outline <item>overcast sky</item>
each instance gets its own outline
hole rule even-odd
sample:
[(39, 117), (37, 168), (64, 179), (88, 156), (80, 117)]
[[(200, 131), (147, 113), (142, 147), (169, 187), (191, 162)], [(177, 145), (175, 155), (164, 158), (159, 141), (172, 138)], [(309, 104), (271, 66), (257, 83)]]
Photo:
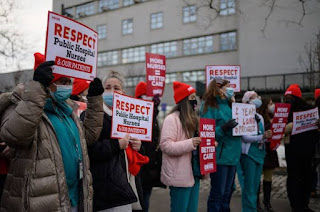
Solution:
[[(14, 15), (14, 25), (18, 31), (26, 39), (24, 39), (28, 49), (25, 56), (21, 62), (21, 69), (29, 69), (33, 68), (34, 62), (33, 52), (39, 52), (44, 53), (45, 45), (46, 28), (47, 24), (47, 18), (48, 10), (52, 11), (52, 0), (15, 0), (16, 8)], [(16, 67), (8, 67), (5, 71), (15, 71)]]

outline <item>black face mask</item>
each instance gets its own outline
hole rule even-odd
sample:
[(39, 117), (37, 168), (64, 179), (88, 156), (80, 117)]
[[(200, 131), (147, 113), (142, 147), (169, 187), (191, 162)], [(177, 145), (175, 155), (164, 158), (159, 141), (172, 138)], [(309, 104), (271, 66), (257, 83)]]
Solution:
[(197, 100), (189, 100), (189, 102), (193, 110), (195, 111), (195, 109), (197, 105)]

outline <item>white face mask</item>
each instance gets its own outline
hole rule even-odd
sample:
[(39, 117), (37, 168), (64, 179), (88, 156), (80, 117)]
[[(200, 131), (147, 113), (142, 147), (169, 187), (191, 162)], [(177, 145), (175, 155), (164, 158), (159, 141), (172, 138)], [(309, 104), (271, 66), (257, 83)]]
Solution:
[(144, 95), (143, 96), (142, 94), (141, 99), (149, 101), (152, 101), (153, 97), (148, 96)]
[(86, 96), (82, 96), (82, 98), (86, 103), (87, 101), (87, 97)]
[(275, 104), (273, 104), (268, 108), (268, 112), (272, 114), (274, 114), (275, 108)]

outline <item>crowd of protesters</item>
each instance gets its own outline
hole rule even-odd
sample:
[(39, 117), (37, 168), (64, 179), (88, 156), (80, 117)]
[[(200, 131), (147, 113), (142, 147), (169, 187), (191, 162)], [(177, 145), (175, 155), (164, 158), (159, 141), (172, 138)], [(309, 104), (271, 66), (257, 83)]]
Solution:
[[(135, 89), (135, 98), (154, 102), (152, 130), (152, 142), (144, 142), (127, 133), (122, 139), (115, 139), (111, 137), (113, 96), (114, 92), (125, 94), (126, 90), (123, 76), (115, 71), (108, 72), (102, 80), (95, 78), (92, 82), (52, 73), (53, 61), (45, 61), (43, 55), (36, 53), (33, 80), (24, 84), (19, 84), (12, 92), (0, 94), (0, 179), (1, 211), (70, 211), (74, 212), (91, 211), (118, 212), (148, 211), (153, 187), (170, 188), (170, 207), (172, 212), (194, 212), (198, 211), (200, 181), (209, 177), (200, 173), (199, 146), (201, 140), (199, 133), (199, 118), (215, 119), (216, 151), (217, 171), (210, 174), (211, 186), (207, 203), (207, 212), (228, 212), (236, 175), (238, 176), (242, 192), (242, 212), (264, 211), (271, 212), (275, 211), (271, 205), (272, 176), (274, 169), (279, 166), (277, 152), (270, 148), (271, 128), (275, 105), (271, 98), (263, 99), (254, 91), (245, 91), (241, 103), (254, 105), (257, 111), (255, 118), (258, 128), (256, 135), (244, 136), (233, 136), (232, 131), (238, 124), (232, 117), (232, 103), (236, 102), (234, 91), (229, 81), (218, 79), (211, 82), (205, 92), (201, 106), (196, 99), (196, 90), (190, 85), (177, 81), (173, 83), (172, 96), (176, 104), (166, 117), (161, 128), (157, 119), (160, 102), (159, 95), (150, 97), (146, 95), (147, 87), (146, 82), (140, 82)], [(318, 129), (292, 135), (293, 112), (305, 111), (320, 106), (320, 89), (315, 90), (315, 104), (311, 105), (304, 100), (299, 86), (293, 83), (287, 89), (284, 95), (285, 102), (291, 104), (288, 122), (285, 129), (284, 141), (287, 166), (287, 191), (292, 212), (312, 212), (308, 205), (310, 196), (316, 196), (316, 184), (319, 179), (320, 144)], [(79, 106), (75, 101), (87, 103), (86, 110), (78, 117), (75, 112)], [(260, 203), (260, 180), (263, 173), (263, 207)], [(196, 112), (196, 107), (200, 108), (200, 117)], [(132, 163), (133, 156), (139, 163)]]

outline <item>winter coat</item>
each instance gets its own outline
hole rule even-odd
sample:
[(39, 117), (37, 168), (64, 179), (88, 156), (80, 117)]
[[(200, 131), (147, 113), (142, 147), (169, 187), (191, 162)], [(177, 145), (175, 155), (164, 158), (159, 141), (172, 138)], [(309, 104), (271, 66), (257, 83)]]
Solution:
[[(100, 136), (96, 143), (88, 148), (93, 182), (94, 195), (93, 202), (93, 210), (97, 211), (120, 206), (137, 202), (137, 198), (128, 181), (125, 151), (120, 148), (118, 139), (111, 139), (111, 125), (112, 117), (105, 113), (104, 112), (103, 127)], [(82, 113), (81, 117), (83, 117)]]
[(179, 112), (175, 112), (168, 115), (164, 120), (162, 129), (161, 134), (160, 147), (163, 154), (162, 159), (161, 180), (164, 184), (168, 186), (181, 187), (191, 187), (195, 184), (194, 179), (191, 160), (192, 158), (192, 151), (197, 149), (193, 146), (192, 138), (188, 139), (188, 138), (183, 129), (179, 117)]
[[(5, 142), (16, 150), (10, 166), (1, 202), (1, 211), (31, 211), (35, 212), (52, 211), (71, 211), (71, 207), (66, 180), (61, 152), (54, 129), (43, 109), (47, 98), (47, 94), (39, 82), (31, 81), (26, 84), (24, 91), (20, 93), (14, 92), (10, 98), (13, 104), (7, 108), (2, 117), (1, 122), (0, 140)], [(83, 162), (83, 175), (82, 186), (80, 189), (80, 202), (79, 209), (85, 211), (92, 211), (92, 200), (93, 194), (91, 174), (89, 170), (89, 162), (87, 150), (87, 144), (96, 141), (101, 131), (103, 113), (101, 96), (89, 97), (87, 120), (83, 123), (84, 131), (75, 113), (71, 115), (79, 130)], [(72, 104), (70, 100), (68, 103)]]
[[(270, 142), (266, 142), (265, 144), (266, 146), (266, 154), (263, 167), (265, 169), (273, 169), (279, 167), (279, 163), (277, 151), (275, 150), (271, 150), (270, 146)], [(271, 126), (271, 123), (265, 123), (265, 131), (269, 130)]]
[(222, 99), (219, 97), (215, 97), (217, 98), (218, 108), (207, 107), (209, 109), (204, 113), (203, 109), (205, 104), (202, 104), (201, 108), (200, 117), (203, 118), (215, 119), (216, 123), (215, 133), (216, 137), (215, 138), (218, 143), (216, 150), (216, 157), (218, 165), (231, 165), (236, 166), (239, 162), (241, 154), (241, 143), (240, 136), (237, 137), (232, 135), (232, 130), (230, 129), (226, 132), (223, 131), (221, 127), (227, 122), (232, 119), (232, 111), (228, 103), (228, 99)]
[(144, 150), (144, 155), (148, 157), (149, 159), (149, 163), (142, 166), (140, 173), (141, 173), (142, 188), (145, 189), (150, 189), (153, 187), (164, 187), (166, 186), (162, 184), (160, 179), (161, 171), (162, 157), (162, 153), (159, 146), (160, 132), (159, 123), (158, 125), (157, 117), (158, 111), (155, 111), (158, 109), (155, 109), (153, 120), (152, 135), (152, 141), (150, 142), (142, 142), (142, 146)]

